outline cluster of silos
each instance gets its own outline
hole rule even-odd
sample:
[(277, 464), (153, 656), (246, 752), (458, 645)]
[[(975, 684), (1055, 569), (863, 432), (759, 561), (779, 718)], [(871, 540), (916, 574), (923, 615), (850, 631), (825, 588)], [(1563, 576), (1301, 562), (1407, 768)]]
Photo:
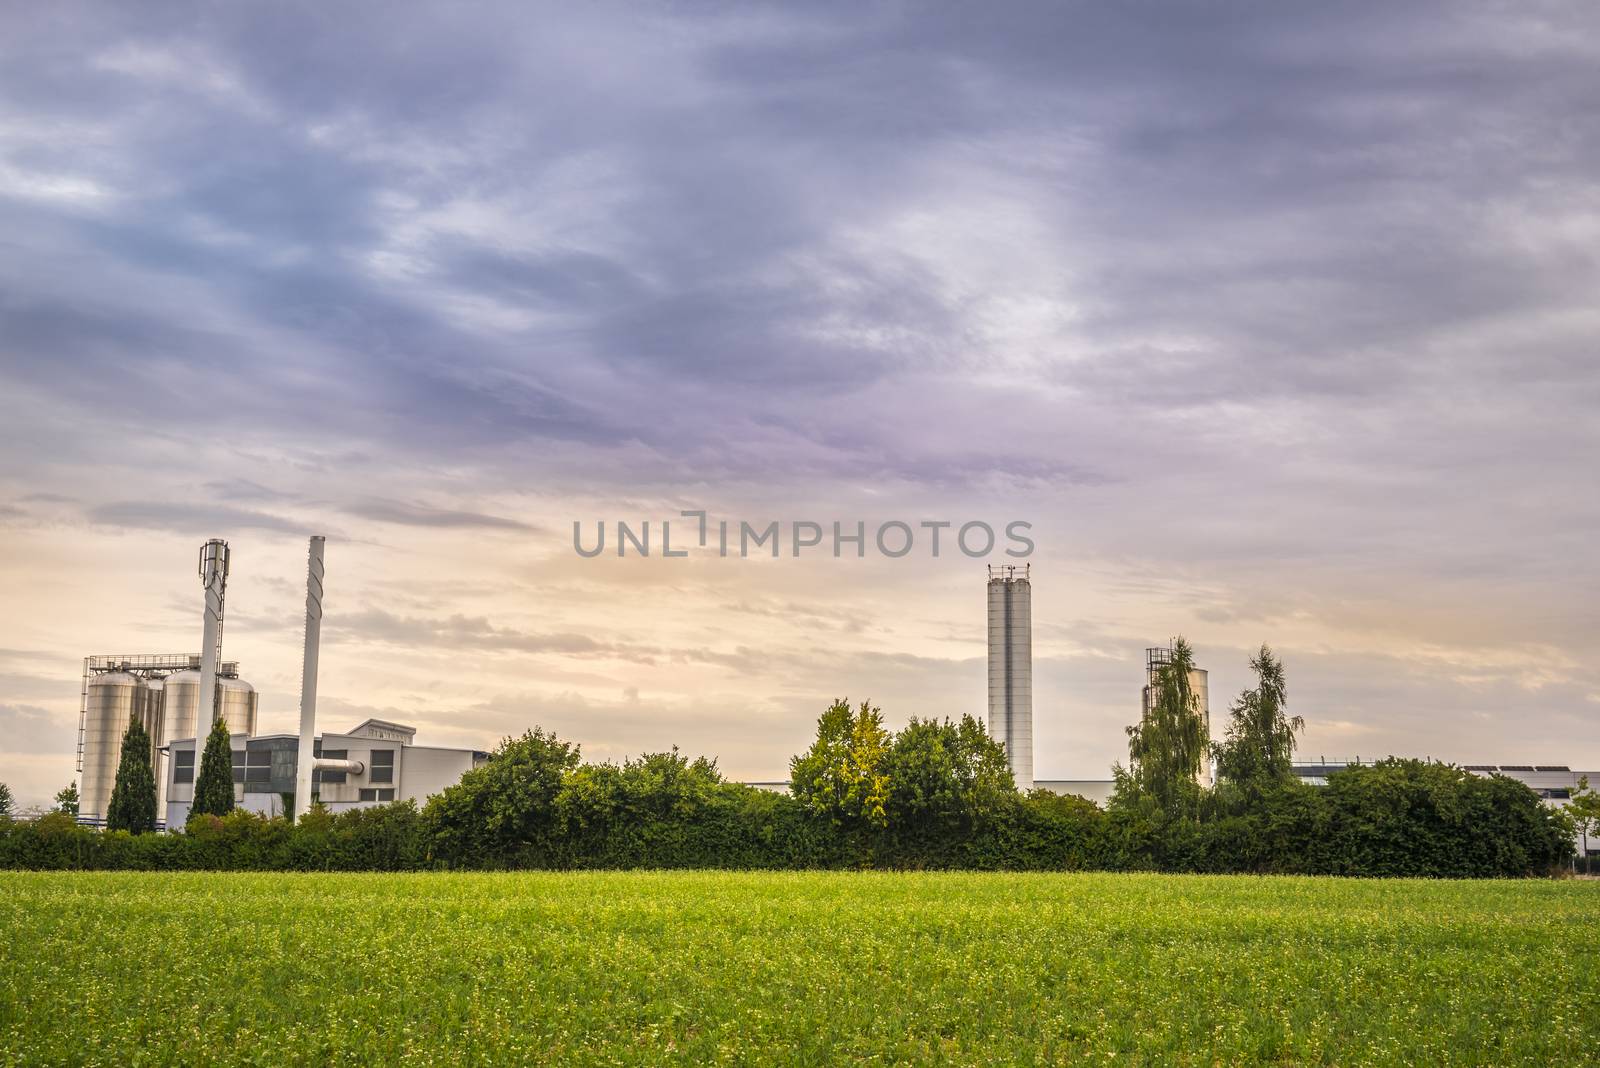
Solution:
[(1017, 789), (1025, 792), (1034, 788), (1031, 684), (1031, 591), (1029, 567), (990, 567), (988, 583), (988, 723), (990, 736), (1003, 745)]
[[(122, 755), (122, 741), (130, 721), (139, 720), (151, 738), (151, 765), (157, 779), (158, 817), (163, 819), (169, 774), (159, 752), (176, 739), (197, 738), (202, 748), (209, 723), (197, 731), (200, 714), (200, 671), (181, 670), (160, 678), (145, 679), (127, 670), (111, 670), (93, 676), (88, 682), (79, 813), (82, 820), (104, 820)], [(231, 734), (255, 735), (259, 698), (252, 684), (237, 678), (218, 678), (215, 689), (216, 710)]]

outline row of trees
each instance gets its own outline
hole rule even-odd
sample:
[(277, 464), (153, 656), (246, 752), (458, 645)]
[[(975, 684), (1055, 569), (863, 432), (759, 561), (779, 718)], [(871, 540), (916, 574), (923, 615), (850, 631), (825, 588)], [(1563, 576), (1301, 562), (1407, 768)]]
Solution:
[[(1159, 866), (1180, 868), (1217, 863), (1222, 857), (1199, 858), (1207, 850), (1220, 850), (1240, 870), (1306, 870), (1375, 875), (1414, 874), (1461, 875), (1548, 871), (1573, 858), (1574, 838), (1600, 827), (1600, 798), (1583, 780), (1566, 812), (1549, 809), (1523, 783), (1497, 774), (1485, 778), (1442, 763), (1391, 760), (1331, 773), (1326, 787), (1307, 786), (1294, 772), (1293, 756), (1304, 719), (1289, 713), (1285, 667), (1266, 644), (1249, 660), (1256, 682), (1233, 701), (1223, 740), (1206, 749), (1196, 742), (1202, 723), (1198, 696), (1187, 683), (1195, 664), (1191, 646), (1181, 637), (1174, 641), (1170, 663), (1160, 668), (1140, 724), (1129, 727), (1129, 767), (1114, 767), (1115, 784), (1107, 815), (1150, 843), (1150, 857)], [(1201, 762), (1208, 754), (1214, 761), (1216, 784), (1208, 790), (1199, 785)]]
[[(490, 760), (419, 808), (408, 802), (334, 816), (318, 810), (298, 825), (234, 811), (227, 728), (214, 726), (197, 776), (195, 813), (185, 835), (143, 835), (154, 824), (147, 738), (130, 726), (112, 804), (115, 832), (95, 835), (63, 817), (0, 833), (0, 866), (317, 868), (838, 867), (1166, 870), (1477, 876), (1542, 874), (1571, 858), (1574, 823), (1513, 779), (1477, 776), (1447, 765), (1395, 760), (1335, 772), (1326, 787), (1307, 787), (1293, 773), (1292, 757), (1302, 720), (1289, 714), (1284, 665), (1264, 646), (1251, 661), (1256, 683), (1233, 701), (1223, 739), (1208, 751), (1190, 678), (1194, 652), (1181, 638), (1157, 677), (1141, 721), (1129, 728), (1129, 763), (1114, 768), (1114, 794), (1104, 811), (1082, 798), (1016, 790), (1002, 749), (971, 716), (950, 722), (915, 718), (895, 733), (870, 702), (837, 701), (822, 713), (811, 747), (791, 760), (791, 792), (780, 795), (725, 781), (713, 761), (660, 752), (620, 763), (585, 764), (577, 747), (539, 729), (501, 743)], [(1593, 792), (1582, 793), (1573, 808), (1580, 825), (1600, 814)], [(1202, 790), (1197, 773), (1209, 754), (1217, 770), (1217, 785)]]

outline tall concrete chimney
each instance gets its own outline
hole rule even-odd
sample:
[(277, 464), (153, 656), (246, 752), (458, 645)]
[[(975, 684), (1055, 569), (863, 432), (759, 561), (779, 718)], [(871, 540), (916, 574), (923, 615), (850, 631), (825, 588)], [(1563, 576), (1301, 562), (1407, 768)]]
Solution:
[(205, 600), (200, 670), (199, 703), (195, 726), (197, 763), (206, 738), (217, 717), (217, 671), (220, 661), (225, 593), (230, 557), (227, 542), (220, 539), (211, 539), (201, 547), (198, 568), (205, 592)]
[(309, 541), (306, 610), (301, 697), (300, 702), (301, 713), (294, 809), (295, 820), (309, 812), (313, 780), (318, 662), (322, 610), (324, 566), (323, 559), (325, 536), (312, 536)]

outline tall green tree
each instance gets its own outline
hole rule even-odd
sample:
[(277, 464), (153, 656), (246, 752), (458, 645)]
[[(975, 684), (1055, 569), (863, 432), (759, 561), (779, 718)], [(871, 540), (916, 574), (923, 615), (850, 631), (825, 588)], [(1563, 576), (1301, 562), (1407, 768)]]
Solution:
[(807, 752), (791, 759), (791, 791), (811, 813), (828, 818), (837, 826), (866, 830), (883, 828), (887, 822), (888, 778), (884, 766), (891, 738), (884, 728), (881, 711), (865, 700), (853, 711), (847, 698), (835, 702), (819, 717), (817, 737)]
[(504, 738), (487, 763), (466, 773), (460, 781), (429, 800), (424, 811), (425, 830), (437, 860), (474, 867), (534, 867), (548, 865), (558, 853), (556, 800), (566, 776), (580, 765), (581, 753), (576, 746), (559, 740), (555, 734), (536, 729), (515, 738)]
[(231, 737), (225, 722), (219, 718), (214, 723), (206, 740), (194, 787), (194, 798), (190, 811), (190, 818), (201, 815), (224, 816), (234, 808), (234, 787), (232, 775)]
[(1249, 663), (1256, 676), (1256, 686), (1241, 693), (1232, 705), (1225, 740), (1214, 747), (1218, 778), (1249, 790), (1256, 790), (1294, 778), (1292, 762), (1296, 734), (1304, 729), (1303, 718), (1286, 714), (1287, 696), (1284, 666), (1264, 643)]
[(138, 718), (132, 718), (122, 739), (121, 755), (112, 793), (107, 808), (107, 830), (126, 830), (135, 834), (152, 832), (156, 829), (157, 807), (156, 785), (151, 760), (151, 738)]
[(0, 820), (9, 820), (12, 816), (14, 805), (14, 797), (11, 790), (7, 784), (0, 782)]
[(1196, 815), (1200, 796), (1196, 780), (1208, 751), (1198, 694), (1192, 687), (1191, 676), (1194, 670), (1194, 650), (1182, 636), (1175, 638), (1168, 663), (1159, 667), (1140, 723), (1127, 728), (1129, 739), (1129, 766), (1126, 772), (1114, 768), (1119, 795), (1130, 790), (1151, 800), (1160, 811), (1169, 815)]
[(915, 718), (895, 735), (882, 766), (889, 785), (886, 808), (889, 824), (897, 834), (910, 838), (969, 833), (991, 821), (1018, 797), (1003, 747), (969, 714), (957, 722)]
[(75, 780), (55, 795), (56, 811), (75, 817), (79, 814), (80, 797)]

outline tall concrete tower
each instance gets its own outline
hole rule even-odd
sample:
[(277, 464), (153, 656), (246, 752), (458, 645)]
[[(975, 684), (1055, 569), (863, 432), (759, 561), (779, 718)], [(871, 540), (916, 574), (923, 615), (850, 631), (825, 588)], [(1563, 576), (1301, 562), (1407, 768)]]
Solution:
[(1031, 605), (1030, 566), (988, 566), (988, 727), (990, 735), (1004, 747), (1017, 788), (1024, 792), (1033, 789), (1033, 734), (1031, 688)]

